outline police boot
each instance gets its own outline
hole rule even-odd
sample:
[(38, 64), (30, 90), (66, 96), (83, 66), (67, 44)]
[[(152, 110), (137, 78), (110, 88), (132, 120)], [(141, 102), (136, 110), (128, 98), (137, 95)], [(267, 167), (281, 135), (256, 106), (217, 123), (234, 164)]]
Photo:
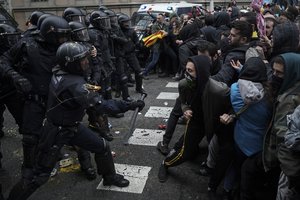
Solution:
[(142, 88), (142, 77), (138, 76), (137, 78), (136, 76), (136, 92), (139, 93), (143, 94), (147, 92)]
[(4, 198), (2, 192), (2, 185), (0, 183), (0, 200), (4, 200)]
[(103, 143), (104, 141), (105, 152), (101, 154), (97, 153), (95, 155), (95, 159), (97, 166), (98, 170), (98, 174), (103, 176), (103, 185), (105, 186), (109, 186), (114, 185), (118, 187), (126, 187), (129, 185), (129, 181), (125, 179), (124, 178), (122, 175), (116, 174), (113, 159), (110, 148), (109, 148), (108, 144), (107, 144), (104, 139)]
[(36, 136), (32, 135), (23, 135), (22, 144), (23, 142), (23, 157), (24, 155), (23, 163), (23, 167), (28, 168), (33, 168), (35, 163), (36, 149), (38, 141), (38, 139)]
[(97, 178), (96, 172), (92, 165), (91, 160), (90, 152), (86, 150), (76, 147), (75, 146), (78, 155), (78, 159), (81, 167), (81, 170), (85, 175), (88, 180), (93, 180)]

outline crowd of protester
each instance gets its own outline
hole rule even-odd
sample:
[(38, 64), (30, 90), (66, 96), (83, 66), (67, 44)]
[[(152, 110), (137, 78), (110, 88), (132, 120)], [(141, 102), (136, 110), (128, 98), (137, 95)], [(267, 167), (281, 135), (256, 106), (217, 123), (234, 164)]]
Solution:
[[(128, 89), (134, 82), (136, 92), (144, 95), (143, 81), (153, 77), (148, 75), (155, 70), (160, 78), (172, 76), (175, 81), (179, 81), (179, 95), (170, 114), (163, 139), (157, 145), (157, 149), (166, 156), (159, 166), (158, 181), (167, 182), (169, 169), (200, 155), (199, 143), (205, 138), (209, 144), (207, 159), (199, 167), (199, 175), (209, 176), (208, 189), (209, 198), (217, 199), (217, 189), (222, 186), (222, 199), (300, 199), (300, 131), (299, 116), (300, 94), (299, 13), (296, 1), (279, 1), (271, 5), (264, 5), (259, 11), (249, 8), (245, 10), (239, 9), (235, 2), (230, 4), (224, 9), (217, 7), (214, 12), (203, 13), (196, 9), (180, 16), (172, 13), (167, 19), (164, 13), (154, 14), (147, 12), (154, 20), (147, 28), (144, 40), (140, 41), (135, 31), (130, 24), (130, 17), (123, 13), (117, 13), (103, 6), (88, 15), (82, 8), (65, 8), (62, 17), (38, 11), (33, 12), (28, 21), (28, 29), (22, 33), (15, 27), (5, 22), (0, 22), (0, 73), (1, 77), (0, 102), (0, 136), (4, 137), (3, 126), (3, 114), (6, 108), (12, 115), (22, 135), (23, 154), (22, 177), (11, 190), (8, 200), (28, 199), (41, 185), (46, 183), (57, 162), (61, 159), (61, 148), (65, 145), (71, 146), (76, 150), (82, 171), (89, 180), (94, 180), (98, 174), (104, 178), (103, 184), (125, 187), (130, 183), (121, 175), (116, 173), (108, 141), (114, 140), (109, 131), (108, 117), (122, 117), (127, 110), (143, 109), (145, 105), (142, 100), (135, 101), (130, 96)], [(145, 66), (141, 66), (136, 54), (136, 49), (146, 46), (149, 57)], [(169, 146), (178, 123), (185, 124), (185, 131), (172, 148)], [(85, 112), (88, 116), (88, 128), (81, 123)], [(95, 153), (96, 171), (92, 165), (90, 152)], [(258, 26), (259, 19), (263, 19), (264, 26)], [(4, 199), (0, 184), (0, 200)], [(135, 80), (130, 76), (134, 72)], [(2, 155), (0, 151), (0, 169)]]

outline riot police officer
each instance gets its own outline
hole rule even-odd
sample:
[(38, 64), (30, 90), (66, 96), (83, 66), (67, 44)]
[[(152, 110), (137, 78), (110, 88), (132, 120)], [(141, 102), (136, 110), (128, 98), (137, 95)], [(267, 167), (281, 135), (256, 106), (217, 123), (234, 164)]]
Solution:
[(31, 33), (37, 30), (37, 23), (40, 17), (44, 14), (45, 14), (44, 12), (40, 11), (35, 11), (33, 12), (32, 12), (26, 24), (28, 27), (26, 31), (22, 34), (22, 37), (28, 37), (32, 34)]
[(117, 89), (117, 91), (121, 91), (123, 100), (129, 101), (133, 101), (132, 100), (129, 95), (128, 86), (127, 87), (128, 78), (125, 72), (125, 55), (124, 46), (127, 44), (128, 40), (126, 39), (124, 34), (120, 28), (118, 23), (117, 16), (112, 10), (106, 9), (108, 10), (104, 10), (104, 13), (106, 13), (110, 20), (111, 26), (110, 35), (111, 45), (110, 49), (111, 49), (112, 54), (115, 58), (116, 74), (118, 78), (116, 81)]
[(16, 185), (10, 193), (9, 200), (26, 199), (39, 187), (43, 184), (47, 182), (51, 171), (57, 161), (60, 150), (64, 144), (75, 145), (95, 153), (95, 160), (97, 165), (98, 173), (103, 176), (103, 184), (108, 186), (113, 185), (120, 187), (127, 187), (130, 183), (123, 176), (116, 173), (110, 149), (108, 143), (102, 138), (97, 137), (94, 132), (84, 126), (81, 122), (87, 108), (91, 108), (95, 109), (97, 113), (118, 112), (125, 112), (128, 110), (132, 110), (138, 107), (140, 110), (145, 106), (144, 102), (140, 100), (129, 103), (124, 101), (108, 100), (103, 100), (97, 91), (99, 88), (88, 84), (84, 78), (89, 68), (89, 63), (88, 59), (89, 51), (84, 45), (74, 42), (66, 42), (60, 46), (57, 52), (58, 65), (54, 72), (50, 85), (49, 92), (49, 97), (47, 111), (47, 116), (43, 136), (40, 142), (37, 160), (37, 164), (35, 170), (35, 175), (31, 182), (23, 188), (21, 182)]
[[(19, 94), (16, 91), (13, 85), (10, 84), (10, 80), (6, 78), (2, 77), (1, 76), (0, 87), (0, 138), (4, 136), (3, 128), (3, 124), (4, 120), (3, 114), (6, 108), (6, 106), (14, 118), (19, 127), (21, 126), (22, 114), (21, 109), (22, 111), (22, 101)], [(0, 56), (5, 52), (19, 40), (21, 32), (18, 32), (16, 28), (8, 24), (0, 24)], [(2, 168), (2, 164), (1, 161), (2, 157), (1, 148), (1, 142), (0, 144), (0, 169)]]
[(110, 21), (107, 15), (102, 11), (93, 11), (90, 16), (90, 25), (88, 30), (91, 44), (94, 45), (97, 50), (97, 57), (102, 60), (103, 64), (101, 71), (102, 76), (101, 77), (101, 84), (103, 92), (103, 97), (106, 99), (110, 99), (112, 98), (111, 91), (111, 75), (115, 68), (111, 59), (111, 55), (110, 53), (108, 40), (109, 36), (108, 34), (108, 30), (111, 29)]
[(85, 14), (81, 9), (72, 7), (70, 7), (66, 8), (63, 12), (63, 13), (62, 17), (68, 22), (74, 21), (79, 22), (83, 24), (85, 24)]
[[(102, 61), (98, 55), (97, 49), (92, 45), (88, 43), (90, 40), (87, 29), (83, 24), (76, 22), (70, 22), (69, 24), (72, 30), (71, 33), (71, 37), (73, 41), (81, 42), (89, 48), (91, 53), (90, 62), (90, 72), (92, 73), (89, 73), (87, 79), (89, 83), (96, 85), (101, 85), (101, 71), (103, 71), (103, 65)], [(89, 128), (90, 128), (100, 134), (100, 136), (104, 138), (109, 141), (113, 141), (113, 137), (110, 131), (108, 123), (108, 119), (106, 114), (102, 114), (101, 117), (99, 114), (95, 113), (93, 109), (88, 109), (87, 111), (89, 124)], [(103, 95), (105, 95), (105, 91), (104, 93), (103, 90), (98, 91)]]
[(137, 35), (135, 31), (131, 26), (130, 28), (130, 22), (131, 20), (129, 16), (125, 14), (122, 14), (118, 16), (118, 22), (128, 42), (124, 45), (125, 57), (125, 59), (129, 66), (134, 70), (136, 83), (136, 92), (141, 93), (145, 93), (145, 91), (142, 87), (143, 81), (143, 77), (141, 68), (138, 60), (135, 53), (136, 47), (139, 43), (139, 40)]
[(16, 88), (22, 93), (25, 100), (23, 108), (23, 112), (21, 130), (23, 137), (22, 141), (24, 158), (22, 168), (23, 177), (30, 179), (32, 175), (32, 170), (35, 159), (36, 148), (39, 140), (42, 126), (45, 115), (49, 85), (52, 74), (52, 69), (56, 64), (56, 51), (60, 44), (68, 40), (68, 36), (70, 29), (67, 21), (60, 17), (56, 16), (48, 16), (42, 23), (40, 29), (40, 38), (31, 37), (21, 40), (8, 51), (1, 56), (0, 60), (0, 71), (2, 75), (11, 78)]

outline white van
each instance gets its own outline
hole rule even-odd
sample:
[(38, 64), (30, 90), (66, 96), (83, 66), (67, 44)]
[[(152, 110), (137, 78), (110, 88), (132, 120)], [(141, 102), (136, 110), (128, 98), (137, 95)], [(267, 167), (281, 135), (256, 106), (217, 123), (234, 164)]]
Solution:
[(179, 16), (182, 14), (186, 14), (190, 12), (191, 12), (193, 7), (202, 7), (202, 4), (186, 3), (188, 2), (182, 1), (178, 3), (162, 3), (146, 4), (142, 4), (138, 10), (137, 13), (144, 13), (148, 11), (150, 11), (153, 13), (166, 13), (166, 15), (173, 13), (175, 13)]
[(186, 3), (188, 2), (182, 1), (178, 3), (159, 3), (145, 4), (141, 4), (141, 5), (137, 12), (135, 12), (132, 16), (132, 25), (136, 27), (137, 23), (145, 17), (147, 18), (150, 17), (147, 13), (147, 11), (150, 11), (152, 15), (156, 16), (159, 13), (165, 13), (166, 17), (169, 17), (171, 13), (174, 13), (178, 15), (176, 16), (180, 16), (182, 14), (186, 14), (192, 12), (193, 7), (197, 7), (203, 11), (203, 9), (202, 4)]

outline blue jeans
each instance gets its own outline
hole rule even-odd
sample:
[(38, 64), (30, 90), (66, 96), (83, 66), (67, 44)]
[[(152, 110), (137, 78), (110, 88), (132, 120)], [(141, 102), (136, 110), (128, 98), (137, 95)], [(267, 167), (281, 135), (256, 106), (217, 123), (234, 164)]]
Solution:
[(147, 76), (150, 71), (155, 67), (158, 62), (160, 56), (160, 52), (158, 51), (154, 51), (152, 54), (152, 59), (150, 63), (146, 66), (144, 71), (143, 74), (143, 75)]

